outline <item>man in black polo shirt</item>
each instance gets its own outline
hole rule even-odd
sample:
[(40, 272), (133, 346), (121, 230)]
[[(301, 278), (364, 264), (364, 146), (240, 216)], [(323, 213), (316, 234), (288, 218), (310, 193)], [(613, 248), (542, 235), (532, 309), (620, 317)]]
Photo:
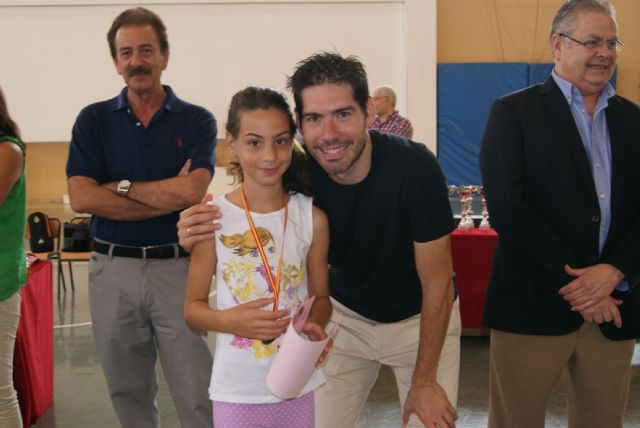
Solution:
[[(321, 53), (303, 60), (288, 81), (295, 98), (298, 121), (310, 159), (310, 170), (316, 195), (315, 203), (327, 212), (330, 225), (330, 289), (334, 307), (332, 322), (342, 315), (341, 326), (325, 368), (327, 383), (316, 391), (316, 427), (321, 428), (352, 427), (376, 379), (381, 364), (389, 365), (395, 374), (403, 407), (403, 420), (411, 426), (454, 426), (458, 383), (460, 318), (452, 284), (449, 234), (454, 226), (443, 176), (435, 158), (424, 146), (402, 138), (366, 130), (375, 116), (364, 67), (355, 57), (344, 58), (337, 54)], [(200, 240), (212, 238), (215, 227), (210, 221), (218, 215), (214, 208), (198, 205), (182, 212), (179, 224), (180, 243), (187, 247)]]
[(215, 120), (209, 111), (180, 100), (168, 86), (161, 85), (160, 77), (168, 62), (169, 50), (165, 27), (158, 16), (143, 7), (124, 11), (115, 19), (108, 33), (108, 39), (115, 66), (127, 85), (116, 98), (91, 105), (82, 110), (74, 125), (67, 166), (69, 194), (73, 211), (93, 214), (92, 230), (95, 240), (89, 273), (90, 303), (95, 339), (114, 408), (123, 427), (159, 427), (159, 420), (155, 397), (158, 389), (155, 366), (159, 354), (182, 427), (210, 427), (213, 421), (207, 390), (212, 358), (204, 337), (191, 333), (183, 320), (183, 305), (189, 259), (177, 244), (175, 226), (179, 210), (201, 200), (212, 177), (216, 129)]

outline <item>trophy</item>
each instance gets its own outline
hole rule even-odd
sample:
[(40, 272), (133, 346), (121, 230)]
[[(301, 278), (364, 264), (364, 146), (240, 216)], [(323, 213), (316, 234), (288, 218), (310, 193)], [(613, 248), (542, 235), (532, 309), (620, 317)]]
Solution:
[(458, 195), (460, 200), (461, 208), (460, 216), (461, 216), (460, 222), (457, 228), (465, 230), (473, 228), (474, 226), (472, 215), (473, 213), (472, 207), (473, 199), (473, 195), (475, 191), (475, 186), (458, 186)]
[(490, 223), (489, 222), (489, 214), (487, 206), (486, 197), (485, 199), (484, 191), (482, 186), (478, 186), (478, 192), (481, 198), (482, 210), (481, 214), (482, 216), (481, 223), (480, 221), (479, 229), (490, 229), (491, 227)]
[[(457, 198), (459, 199), (461, 198), (460, 193), (460, 186), (451, 185), (447, 187), (449, 200)], [(460, 200), (460, 204), (461, 208), (460, 212), (458, 215), (454, 214), (454, 218), (458, 216), (460, 216), (461, 219), (462, 217), (462, 201)]]

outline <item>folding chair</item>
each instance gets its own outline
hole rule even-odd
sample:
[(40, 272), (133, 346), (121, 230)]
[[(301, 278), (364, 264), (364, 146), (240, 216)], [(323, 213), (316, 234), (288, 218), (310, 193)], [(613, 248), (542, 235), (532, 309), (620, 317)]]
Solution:
[[(58, 261), (60, 272), (65, 261), (68, 265), (72, 291), (75, 291), (73, 271), (72, 264), (75, 262), (86, 262), (90, 261), (92, 251), (65, 251), (63, 245), (63, 249), (59, 251), (59, 256)], [(90, 224), (91, 218), (86, 216), (79, 216), (71, 219), (68, 223), (77, 224)], [(64, 240), (64, 237), (60, 238)], [(63, 235), (64, 231), (62, 231)]]
[[(59, 258), (60, 248), (61, 226), (61, 222), (58, 218), (47, 216), (49, 224), (54, 241), (54, 250), (47, 252), (33, 252), (40, 260), (47, 260), (56, 261), (58, 269), (57, 276), (57, 287), (58, 299), (60, 295), (60, 284), (66, 293), (66, 283)], [(28, 226), (26, 229), (26, 237), (28, 241), (30, 237), (30, 230)]]

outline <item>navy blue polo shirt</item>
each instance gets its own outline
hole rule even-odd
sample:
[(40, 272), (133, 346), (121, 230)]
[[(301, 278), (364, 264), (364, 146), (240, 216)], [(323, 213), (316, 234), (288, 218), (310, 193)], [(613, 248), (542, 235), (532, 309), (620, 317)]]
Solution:
[[(66, 169), (67, 177), (84, 176), (96, 180), (99, 184), (126, 179), (133, 181), (150, 181), (175, 177), (188, 158), (192, 161), (190, 170), (205, 167), (213, 176), (217, 128), (215, 118), (208, 110), (188, 103), (178, 98), (169, 86), (163, 86), (167, 95), (164, 105), (154, 114), (146, 129), (128, 107), (126, 86), (116, 98), (88, 105), (80, 113), (74, 124)], [(140, 221), (117, 221), (93, 215), (92, 232), (94, 236), (103, 240), (123, 245), (139, 246), (177, 243), (176, 223), (180, 212), (174, 213)]]

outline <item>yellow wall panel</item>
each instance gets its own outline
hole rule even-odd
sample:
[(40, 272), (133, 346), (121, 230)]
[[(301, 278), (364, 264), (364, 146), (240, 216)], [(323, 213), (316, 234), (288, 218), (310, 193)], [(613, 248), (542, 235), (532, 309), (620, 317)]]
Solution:
[[(564, 0), (437, 0), (437, 10), (438, 62), (526, 62), (530, 63), (553, 62), (548, 47), (549, 32), (553, 16)], [(640, 26), (636, 25), (640, 17), (640, 0), (619, 0), (613, 2), (617, 10), (617, 18), (620, 28), (619, 36), (626, 44), (624, 50), (619, 54), (617, 88), (619, 94), (640, 104)]]
[(68, 143), (43, 143), (31, 144), (27, 143), (26, 162), (27, 184), (27, 198), (30, 202), (37, 201), (62, 201), (63, 194), (67, 193), (65, 168), (66, 164), (68, 148)]

